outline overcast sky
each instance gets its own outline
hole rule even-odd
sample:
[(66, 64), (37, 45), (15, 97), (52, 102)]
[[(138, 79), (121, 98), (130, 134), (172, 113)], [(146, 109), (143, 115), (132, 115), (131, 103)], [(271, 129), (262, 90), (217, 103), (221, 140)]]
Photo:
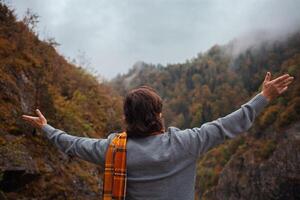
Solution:
[(278, 31), (286, 32), (300, 26), (300, 0), (46, 0), (7, 0), (8, 4), (15, 9), (16, 14), (21, 19), (24, 15), (25, 11), (29, 8), (40, 16), (38, 31), (41, 38), (54, 37), (59, 44), (58, 51), (66, 57), (75, 58), (83, 51), (90, 60), (90, 65), (106, 78), (111, 78), (120, 73), (125, 73), (135, 62), (140, 61), (156, 64), (179, 63), (196, 56), (198, 52), (203, 52), (215, 44), (225, 44), (229, 41), (244, 34), (258, 30), (266, 30), (270, 32)]

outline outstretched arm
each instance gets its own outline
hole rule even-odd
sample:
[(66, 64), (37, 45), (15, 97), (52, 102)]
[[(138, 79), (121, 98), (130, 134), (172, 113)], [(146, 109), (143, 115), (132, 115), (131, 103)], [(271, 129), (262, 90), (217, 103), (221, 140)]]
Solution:
[(104, 165), (104, 157), (107, 147), (109, 143), (108, 139), (94, 139), (82, 137), (73, 136), (66, 133), (47, 124), (47, 121), (40, 111), (37, 108), (36, 112), (38, 116), (37, 117), (25, 115), (21, 117), (32, 125), (43, 130), (48, 138), (52, 142), (63, 152), (69, 155), (73, 155), (78, 157), (84, 160), (94, 163)]
[(241, 108), (230, 114), (224, 117), (219, 118), (216, 120), (204, 124), (199, 128), (187, 129), (180, 132), (185, 134), (178, 134), (178, 137), (183, 137), (184, 145), (187, 149), (191, 153), (196, 156), (201, 155), (213, 147), (223, 142), (226, 136), (232, 138), (239, 134), (248, 130), (252, 125), (255, 119), (258, 115), (268, 103), (270, 101), (271, 101), (287, 90), (288, 86), (294, 79), (287, 74), (286, 74), (275, 79), (271, 81), (271, 74), (268, 72), (263, 83), (263, 87), (262, 92), (258, 94), (253, 98), (249, 101), (241, 106)]

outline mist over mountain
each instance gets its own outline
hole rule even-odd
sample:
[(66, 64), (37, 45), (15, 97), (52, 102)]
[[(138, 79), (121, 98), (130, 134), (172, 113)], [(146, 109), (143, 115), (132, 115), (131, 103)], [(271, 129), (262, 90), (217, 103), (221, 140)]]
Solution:
[(294, 34), (300, 31), (299, 24), (284, 30), (279, 29), (263, 30), (265, 29), (260, 30), (256, 30), (239, 36), (232, 40), (227, 44), (225, 46), (227, 52), (234, 57), (238, 56), (246, 51), (251, 49), (253, 51), (258, 50), (263, 47), (267, 48), (270, 47), (274, 46), (274, 44), (279, 43), (285, 42), (289, 37), (293, 37)]

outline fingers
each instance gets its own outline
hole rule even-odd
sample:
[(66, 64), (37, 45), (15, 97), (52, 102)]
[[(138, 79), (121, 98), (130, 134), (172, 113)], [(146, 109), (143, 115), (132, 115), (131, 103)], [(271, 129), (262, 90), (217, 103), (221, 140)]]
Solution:
[(268, 71), (265, 77), (265, 80), (264, 81), (266, 82), (271, 80), (271, 73), (269, 72)]
[(291, 77), (287, 78), (284, 82), (283, 80), (279, 85), (280, 87), (284, 87), (287, 86), (293, 82), (294, 78), (295, 77)]
[(26, 115), (22, 115), (22, 118), (29, 123), (34, 126), (35, 126), (36, 122), (36, 119), (39, 119), (36, 117), (34, 117)]
[(41, 110), (37, 109), (36, 110), (37, 115), (41, 118), (45, 118), (44, 117), (40, 111)]
[(22, 115), (22, 118), (27, 121), (33, 121), (37, 118), (35, 117), (26, 115)]
[(47, 124), (47, 121), (40, 111), (37, 109), (36, 108), (36, 112), (38, 116), (37, 117), (26, 115), (22, 115), (22, 118), (33, 126), (37, 127), (38, 128), (42, 128), (42, 126)]
[(280, 90), (279, 89), (279, 94), (281, 94), (285, 92), (288, 88), (287, 86), (285, 87)]
[(271, 81), (274, 82), (272, 83), (279, 84), (283, 81), (284, 81), (290, 77), (290, 75), (289, 74), (285, 74)]
[(38, 123), (39, 117), (35, 117), (26, 115), (22, 115), (22, 118), (27, 122), (33, 126), (36, 127), (38, 127)]

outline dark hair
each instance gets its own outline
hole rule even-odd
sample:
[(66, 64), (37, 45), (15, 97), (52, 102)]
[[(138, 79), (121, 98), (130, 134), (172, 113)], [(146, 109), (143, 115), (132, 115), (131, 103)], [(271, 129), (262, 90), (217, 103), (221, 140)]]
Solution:
[(162, 112), (162, 106), (163, 106), (161, 97), (157, 93), (154, 89), (148, 86), (143, 86), (136, 89), (131, 90), (126, 96), (124, 102), (124, 108), (123, 106), (124, 111), (126, 126), (126, 130), (128, 137), (145, 137), (155, 132), (163, 132), (164, 128), (163, 121), (159, 114)]

